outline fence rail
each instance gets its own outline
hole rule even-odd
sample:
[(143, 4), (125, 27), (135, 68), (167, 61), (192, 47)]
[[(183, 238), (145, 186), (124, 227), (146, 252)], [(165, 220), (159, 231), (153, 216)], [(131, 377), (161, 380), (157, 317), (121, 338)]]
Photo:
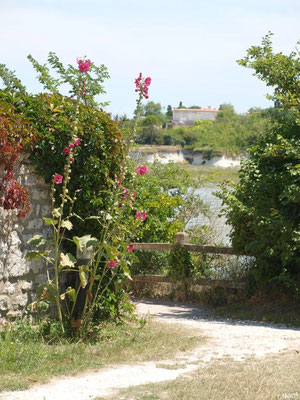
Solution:
[[(193, 252), (214, 254), (235, 255), (234, 250), (230, 247), (206, 246), (202, 245), (190, 244), (188, 234), (184, 232), (179, 232), (175, 234), (173, 243), (134, 243), (134, 251), (171, 251), (176, 246), (180, 245), (186, 252)], [(210, 288), (220, 287), (224, 288), (245, 290), (245, 282), (238, 280), (212, 280), (200, 278), (184, 278), (183, 282), (183, 292), (181, 295), (182, 301), (187, 298), (188, 287), (197, 286), (202, 286)], [(139, 275), (133, 275), (133, 284), (136, 285), (164, 283), (176, 284), (176, 281), (171, 277), (159, 275)]]
[[(215, 254), (223, 254), (234, 255), (234, 252), (232, 248), (228, 247), (209, 246), (190, 244), (183, 244), (182, 246), (185, 251), (190, 252), (197, 252)], [(134, 243), (134, 250), (143, 251), (171, 251), (176, 244), (174, 243)]]

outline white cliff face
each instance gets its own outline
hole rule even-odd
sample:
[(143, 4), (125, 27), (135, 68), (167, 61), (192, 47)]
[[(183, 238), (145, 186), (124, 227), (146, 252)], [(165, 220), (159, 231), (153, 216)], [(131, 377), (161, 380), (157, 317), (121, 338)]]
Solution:
[(168, 162), (181, 163), (186, 163), (182, 150), (177, 150), (179, 151), (159, 151), (149, 152), (135, 151), (130, 154), (131, 158), (139, 162), (149, 163), (150, 164), (154, 163), (154, 161), (157, 161), (163, 164), (167, 164)]
[(180, 163), (185, 163), (189, 162), (191, 165), (200, 166), (202, 165), (207, 166), (214, 166), (226, 168), (239, 166), (241, 158), (240, 157), (235, 159), (228, 157), (224, 156), (218, 157), (214, 157), (209, 160), (204, 158), (203, 157), (202, 153), (198, 153), (186, 152), (181, 149), (171, 150), (165, 150), (161, 149), (157, 150), (149, 151), (149, 147), (145, 152), (142, 147), (131, 152), (130, 157), (138, 162), (148, 163), (150, 164), (156, 161), (166, 164), (169, 162)]
[(240, 166), (240, 158), (236, 159), (231, 158), (223, 156), (219, 157), (214, 157), (209, 160), (203, 158), (202, 154), (200, 153), (196, 153), (193, 158), (192, 165), (197, 165), (201, 166), (202, 165), (209, 166), (213, 166), (226, 168)]

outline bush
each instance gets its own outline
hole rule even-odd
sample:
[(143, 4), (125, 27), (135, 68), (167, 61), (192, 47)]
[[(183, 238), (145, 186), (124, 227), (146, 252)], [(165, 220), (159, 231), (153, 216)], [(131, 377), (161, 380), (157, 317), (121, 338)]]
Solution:
[(300, 107), (299, 98), (300, 82), (299, 78), (300, 68), (299, 56), (294, 52), (288, 56), (273, 53), (269, 34), (263, 39), (262, 46), (255, 46), (249, 49), (246, 57), (238, 62), (242, 65), (253, 68), (257, 76), (268, 84), (275, 87), (272, 99), (276, 101), (279, 111), (271, 115), (277, 124), (249, 150), (249, 159), (243, 162), (240, 173), (240, 183), (233, 189), (223, 187), (223, 192), (220, 196), (225, 206), (224, 212), (233, 228), (231, 233), (232, 245), (239, 254), (250, 254), (256, 258), (256, 267), (251, 271), (257, 285), (263, 285), (266, 290), (271, 286), (279, 283), (295, 294), (299, 294), (300, 240), (299, 232), (300, 218), (300, 116)]

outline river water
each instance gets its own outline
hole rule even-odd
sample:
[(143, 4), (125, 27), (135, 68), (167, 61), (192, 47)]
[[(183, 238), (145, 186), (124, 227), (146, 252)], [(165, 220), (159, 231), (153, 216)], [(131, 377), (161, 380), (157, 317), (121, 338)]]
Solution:
[(209, 206), (210, 212), (210, 216), (208, 217), (201, 214), (196, 218), (192, 219), (190, 223), (187, 226), (188, 228), (192, 226), (199, 225), (207, 225), (214, 229), (214, 244), (223, 245), (230, 245), (230, 241), (229, 234), (231, 229), (230, 225), (227, 225), (225, 216), (220, 216), (222, 205), (222, 201), (212, 193), (219, 191), (218, 186), (214, 185), (209, 185), (202, 187), (195, 190), (194, 193), (200, 197), (203, 202)]

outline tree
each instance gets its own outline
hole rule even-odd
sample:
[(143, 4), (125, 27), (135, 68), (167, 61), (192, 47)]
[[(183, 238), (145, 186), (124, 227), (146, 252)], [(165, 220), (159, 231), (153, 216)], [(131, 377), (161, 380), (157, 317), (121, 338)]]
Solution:
[(217, 115), (216, 119), (217, 121), (226, 120), (231, 120), (235, 116), (235, 112), (234, 108), (231, 104), (223, 103), (225, 104), (221, 104), (219, 108), (219, 112)]
[(279, 282), (299, 293), (300, 247), (300, 102), (300, 67), (299, 54), (293, 52), (287, 56), (280, 53), (273, 53), (270, 33), (263, 38), (261, 46), (253, 46), (247, 52), (247, 56), (237, 62), (241, 65), (253, 69), (256, 76), (274, 89), (273, 95), (267, 95), (279, 105), (271, 115), (274, 121), (273, 127), (264, 136), (260, 137), (256, 145), (249, 149), (249, 158), (243, 162), (240, 172), (240, 182), (234, 189), (226, 187), (220, 196), (223, 200), (228, 221), (232, 226), (231, 238), (233, 247), (240, 254), (250, 254), (256, 258), (256, 266), (252, 272), (256, 282), (266, 284)]
[[(141, 143), (142, 144), (153, 144), (158, 137), (162, 137), (161, 138), (163, 141), (162, 136), (160, 133), (160, 129), (162, 125), (162, 123), (158, 116), (153, 115), (149, 115), (139, 121), (137, 131), (138, 135), (137, 142)], [(161, 144), (163, 143), (158, 143)]]
[(162, 112), (162, 107), (160, 103), (156, 103), (152, 101), (149, 101), (148, 103), (143, 106), (144, 115), (146, 116), (149, 115), (153, 115), (160, 116), (160, 115)]
[(173, 116), (172, 106), (170, 105), (168, 105), (167, 108), (166, 116), (167, 116), (169, 120), (171, 120)]

